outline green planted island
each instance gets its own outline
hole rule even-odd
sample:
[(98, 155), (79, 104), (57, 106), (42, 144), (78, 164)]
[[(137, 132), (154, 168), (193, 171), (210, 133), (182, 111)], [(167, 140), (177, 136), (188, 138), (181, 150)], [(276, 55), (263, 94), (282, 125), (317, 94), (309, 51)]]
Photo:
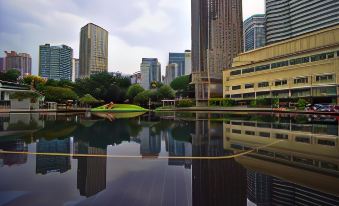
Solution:
[(90, 111), (95, 112), (109, 112), (116, 113), (133, 112), (147, 112), (148, 110), (139, 106), (135, 105), (127, 104), (108, 104), (106, 105), (105, 105), (95, 108)]

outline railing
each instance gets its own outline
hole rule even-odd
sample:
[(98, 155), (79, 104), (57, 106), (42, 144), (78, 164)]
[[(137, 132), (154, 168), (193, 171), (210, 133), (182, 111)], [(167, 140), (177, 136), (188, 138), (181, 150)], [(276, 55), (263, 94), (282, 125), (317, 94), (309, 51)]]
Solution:
[(10, 109), (11, 105), (10, 101), (2, 100), (0, 102), (0, 109)]

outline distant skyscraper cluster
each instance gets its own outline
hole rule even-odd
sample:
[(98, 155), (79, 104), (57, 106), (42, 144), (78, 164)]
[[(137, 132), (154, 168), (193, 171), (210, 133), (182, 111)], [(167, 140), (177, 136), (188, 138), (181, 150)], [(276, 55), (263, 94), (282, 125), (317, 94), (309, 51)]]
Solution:
[(164, 81), (165, 84), (170, 84), (175, 78), (186, 75), (190, 75), (191, 73), (191, 51), (189, 50), (187, 50), (183, 53), (169, 53), (169, 62), (166, 68), (166, 71)]
[(51, 46), (50, 44), (40, 45), (39, 57), (40, 55), (39, 64), (39, 76), (40, 76), (47, 79), (60, 80), (72, 80), (72, 69), (73, 49), (70, 47), (65, 45), (57, 46)]

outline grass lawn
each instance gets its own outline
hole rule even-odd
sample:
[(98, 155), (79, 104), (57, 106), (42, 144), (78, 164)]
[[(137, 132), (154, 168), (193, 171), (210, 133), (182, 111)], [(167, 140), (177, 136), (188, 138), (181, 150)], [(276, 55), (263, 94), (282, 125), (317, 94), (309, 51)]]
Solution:
[(90, 111), (94, 112), (144, 112), (149, 111), (146, 109), (136, 105), (126, 104), (114, 104), (113, 109), (107, 109), (103, 106), (95, 108)]

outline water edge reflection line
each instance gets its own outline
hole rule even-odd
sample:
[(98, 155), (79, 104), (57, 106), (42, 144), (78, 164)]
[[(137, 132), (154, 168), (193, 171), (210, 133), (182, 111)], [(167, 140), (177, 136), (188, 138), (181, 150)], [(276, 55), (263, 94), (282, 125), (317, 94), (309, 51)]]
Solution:
[(144, 157), (141, 155), (109, 155), (87, 154), (80, 154), (58, 153), (46, 153), (32, 152), (28, 152), (8, 151), (0, 150), (0, 154), (13, 154), (32, 155), (55, 156), (77, 157), (91, 157), (104, 158), (108, 158), (135, 159), (153, 159), (151, 158), (158, 159), (181, 159), (186, 160), (184, 159), (203, 160), (217, 160), (230, 159), (240, 157), (251, 153), (257, 151), (255, 150), (266, 148), (272, 146), (281, 142), (283, 142), (283, 140), (278, 140), (278, 141), (249, 150), (248, 151), (233, 155), (214, 157), (208, 157), (204, 156), (200, 157), (195, 156), (166, 156), (168, 157), (160, 156), (150, 156)]

